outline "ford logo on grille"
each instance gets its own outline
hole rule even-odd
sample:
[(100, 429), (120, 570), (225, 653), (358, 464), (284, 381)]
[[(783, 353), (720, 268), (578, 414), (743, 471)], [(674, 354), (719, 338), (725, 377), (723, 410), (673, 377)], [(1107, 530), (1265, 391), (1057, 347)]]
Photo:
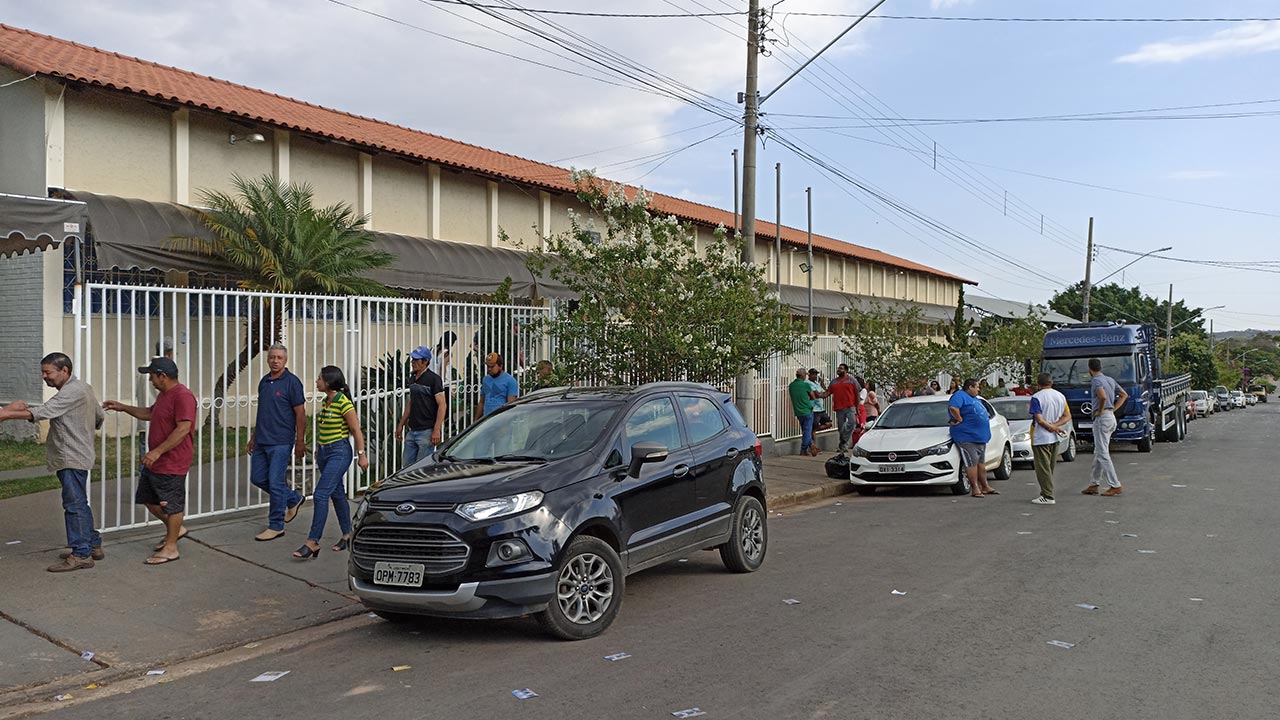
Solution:
[(411, 503), (401, 503), (395, 509), (395, 513), (398, 515), (408, 515), (414, 513), (417, 509), (415, 505)]
[(897, 460), (897, 456), (896, 452), (889, 452), (887, 458), (888, 456), (888, 460), (892, 462)]
[(1081, 412), (1087, 415), (1092, 414), (1093, 410), (1093, 406), (1091, 402), (1087, 401), (1081, 404), (1080, 408)]

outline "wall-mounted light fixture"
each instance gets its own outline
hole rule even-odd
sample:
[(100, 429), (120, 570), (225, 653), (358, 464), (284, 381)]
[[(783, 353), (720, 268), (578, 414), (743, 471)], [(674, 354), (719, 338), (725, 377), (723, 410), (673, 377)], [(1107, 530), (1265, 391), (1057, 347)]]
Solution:
[(812, 271), (813, 267), (806, 262), (802, 262), (799, 266), (803, 273), (808, 273)]
[(264, 135), (260, 133), (252, 133), (241, 135), (236, 135), (233, 131), (229, 135), (229, 143), (234, 145), (238, 142), (257, 143), (262, 143), (266, 141)]

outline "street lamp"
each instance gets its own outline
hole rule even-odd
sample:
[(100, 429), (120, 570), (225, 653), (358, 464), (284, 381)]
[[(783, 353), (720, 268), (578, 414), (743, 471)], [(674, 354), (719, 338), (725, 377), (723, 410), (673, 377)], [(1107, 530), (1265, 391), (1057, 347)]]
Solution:
[(1221, 309), (1227, 307), (1224, 305), (1220, 305), (1198, 310), (1189, 317), (1178, 323), (1169, 327), (1167, 332), (1166, 345), (1166, 350), (1164, 364), (1168, 366), (1170, 359), (1172, 335), (1173, 331), (1179, 327), (1195, 319), (1202, 313), (1211, 310)]
[(1144, 258), (1157, 253), (1168, 251), (1174, 249), (1170, 246), (1150, 251), (1143, 254), (1121, 267), (1107, 276), (1093, 283), (1096, 288), (1108, 279), (1120, 273), (1132, 265)]

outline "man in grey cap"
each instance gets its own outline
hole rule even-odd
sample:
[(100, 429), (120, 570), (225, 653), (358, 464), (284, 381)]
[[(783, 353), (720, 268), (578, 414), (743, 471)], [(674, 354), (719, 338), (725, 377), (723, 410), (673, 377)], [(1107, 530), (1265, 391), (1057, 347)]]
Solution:
[(95, 561), (104, 559), (100, 536), (95, 527), (87, 493), (88, 473), (95, 463), (94, 432), (103, 425), (104, 414), (90, 386), (72, 375), (72, 361), (66, 354), (57, 352), (46, 355), (41, 361), (41, 376), (46, 385), (57, 390), (56, 394), (41, 406), (31, 407), (19, 400), (0, 409), (0, 421), (20, 419), (35, 422), (49, 420), (49, 431), (46, 444), (47, 468), (56, 474), (62, 486), (62, 500), (69, 551), (65, 552), (62, 561), (47, 568), (49, 572), (65, 572), (94, 567)]
[(396, 438), (405, 442), (403, 467), (407, 467), (432, 455), (436, 446), (442, 442), (443, 423), (447, 412), (447, 403), (442, 378), (428, 367), (433, 354), (429, 347), (419, 346), (410, 353), (410, 363), (413, 376), (408, 382), (409, 398), (396, 429)]

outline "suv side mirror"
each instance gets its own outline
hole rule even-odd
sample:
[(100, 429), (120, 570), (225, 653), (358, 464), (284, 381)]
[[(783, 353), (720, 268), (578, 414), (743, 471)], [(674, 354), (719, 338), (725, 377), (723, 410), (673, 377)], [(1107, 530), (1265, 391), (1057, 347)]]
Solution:
[(644, 464), (665, 461), (669, 454), (668, 448), (659, 443), (646, 441), (633, 444), (631, 451), (631, 460), (627, 474), (634, 478), (639, 478), (641, 468)]

